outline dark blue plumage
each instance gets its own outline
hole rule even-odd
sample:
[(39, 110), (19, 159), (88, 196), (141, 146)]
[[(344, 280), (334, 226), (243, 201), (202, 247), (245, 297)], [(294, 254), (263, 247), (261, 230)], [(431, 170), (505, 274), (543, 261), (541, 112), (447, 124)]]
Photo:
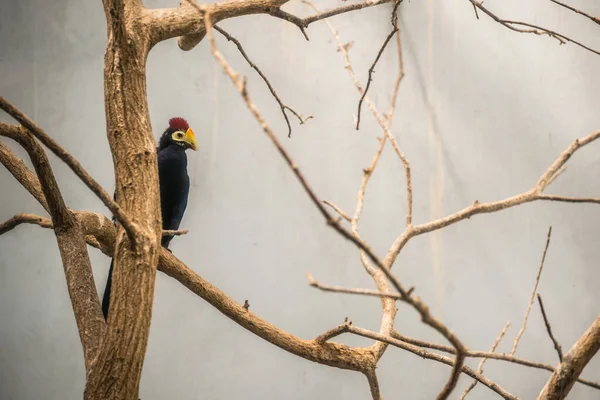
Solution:
[[(161, 136), (157, 150), (162, 222), (162, 230), (178, 230), (188, 203), (189, 185), (189, 177), (187, 171), (187, 159), (186, 150), (190, 148), (196, 151), (196, 142), (195, 135), (183, 118), (172, 118), (169, 122), (169, 127)], [(105, 289), (102, 304), (102, 312), (107, 319), (109, 306), (112, 283), (113, 262), (111, 261), (108, 278)], [(174, 236), (162, 236), (161, 245), (168, 250), (169, 244)]]
[[(158, 152), (158, 167), (160, 186), (161, 208), (163, 230), (177, 230), (180, 224), (188, 202), (189, 186), (189, 179), (187, 171), (187, 157), (185, 151), (187, 149), (175, 144), (171, 144)], [(163, 247), (167, 248), (173, 236), (163, 236), (161, 242)]]

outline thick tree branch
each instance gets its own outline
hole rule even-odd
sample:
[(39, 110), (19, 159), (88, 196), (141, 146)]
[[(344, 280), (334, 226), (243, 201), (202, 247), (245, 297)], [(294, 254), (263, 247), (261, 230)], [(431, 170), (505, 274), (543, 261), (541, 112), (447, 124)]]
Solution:
[(585, 367), (594, 356), (600, 349), (600, 315), (592, 324), (564, 357), (563, 361), (556, 368), (537, 398), (539, 400), (561, 400), (566, 398), (572, 387)]
[(13, 229), (19, 225), (27, 223), (28, 224), (33, 224), (38, 225), (42, 227), (52, 229), (53, 227), (51, 220), (37, 215), (31, 214), (19, 213), (14, 216), (0, 225), (0, 235), (1, 235)]
[(73, 156), (64, 149), (26, 115), (20, 111), (0, 95), (0, 108), (17, 120), (22, 125), (27, 129), (39, 140), (57, 156), (68, 165), (71, 170), (86, 184), (111, 211), (116, 218), (125, 228), (132, 239), (136, 232), (136, 227), (130, 219), (113, 199), (83, 167)]
[(368, 0), (360, 3), (342, 6), (304, 18), (299, 18), (280, 9), (289, 0), (247, 0), (233, 1), (204, 5), (199, 5), (193, 0), (180, 0), (180, 8), (156, 9), (145, 9), (143, 16), (143, 23), (150, 28), (153, 44), (158, 42), (179, 36), (178, 44), (182, 50), (188, 51), (194, 48), (206, 35), (206, 27), (202, 16), (208, 12), (211, 16), (211, 21), (213, 25), (225, 19), (254, 14), (267, 14), (277, 18), (285, 20), (298, 26), (308, 40), (305, 30), (310, 24), (327, 18), (345, 13), (391, 2), (393, 0)]
[(86, 383), (84, 398), (88, 400), (104, 399), (127, 400), (139, 398), (139, 387), (146, 351), (151, 320), (156, 271), (160, 251), (161, 227), (160, 203), (156, 146), (151, 127), (147, 100), (146, 67), (147, 56), (152, 44), (149, 30), (143, 20), (144, 10), (141, 0), (103, 0), (108, 38), (104, 61), (104, 88), (106, 123), (106, 131), (113, 159), (116, 185), (115, 198), (137, 229), (134, 241), (126, 235), (119, 223), (113, 263), (110, 309), (107, 320), (108, 331), (98, 358)]
[(63, 199), (46, 155), (43, 150), (30, 133), (16, 127), (4, 124), (0, 130), (0, 134), (9, 137), (17, 142), (28, 152), (37, 174), (40, 178), (39, 182), (48, 206), (64, 268), (67, 285), (83, 349), (86, 371), (89, 376), (92, 364), (100, 350), (106, 327), (101, 311), (99, 298), (97, 294), (83, 231), (78, 221), (66, 206)]

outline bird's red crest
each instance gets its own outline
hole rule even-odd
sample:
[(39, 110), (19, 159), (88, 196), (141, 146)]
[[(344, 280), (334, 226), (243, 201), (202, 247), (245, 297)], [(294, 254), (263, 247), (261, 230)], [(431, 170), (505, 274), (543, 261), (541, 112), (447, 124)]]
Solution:
[(187, 131), (188, 128), (189, 130), (189, 125), (187, 121), (184, 119), (180, 117), (174, 117), (169, 120), (169, 128), (183, 131)]

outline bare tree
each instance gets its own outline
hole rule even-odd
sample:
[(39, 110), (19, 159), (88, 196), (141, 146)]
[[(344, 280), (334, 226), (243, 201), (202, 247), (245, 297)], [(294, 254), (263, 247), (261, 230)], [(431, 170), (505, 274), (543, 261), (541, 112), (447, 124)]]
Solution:
[[(49, 213), (51, 219), (29, 214), (19, 214), (0, 225), (1, 234), (23, 223), (36, 224), (54, 231), (64, 267), (71, 301), (82, 344), (86, 370), (85, 399), (137, 399), (150, 326), (156, 269), (169, 275), (245, 329), (288, 352), (321, 364), (362, 373), (367, 379), (373, 399), (381, 399), (376, 370), (378, 362), (390, 345), (451, 367), (447, 381), (440, 384), (438, 399), (449, 399), (462, 373), (474, 379), (473, 384), (460, 397), (465, 397), (475, 384), (481, 383), (505, 399), (518, 398), (483, 375), (483, 365), (488, 358), (551, 371), (550, 377), (537, 399), (564, 399), (575, 382), (600, 389), (600, 384), (580, 378), (582, 370), (600, 348), (600, 316), (595, 320), (573, 347), (563, 356), (560, 344), (554, 336), (537, 290), (551, 238), (549, 229), (538, 272), (522, 324), (509, 355), (496, 353), (496, 348), (508, 329), (506, 325), (489, 351), (471, 351), (442, 321), (434, 316), (425, 302), (395, 276), (392, 267), (403, 248), (414, 237), (436, 231), (479, 214), (492, 213), (531, 202), (600, 203), (600, 198), (569, 197), (545, 193), (553, 180), (563, 172), (567, 162), (577, 151), (600, 137), (600, 130), (583, 137), (566, 148), (527, 191), (504, 199), (486, 203), (477, 201), (454, 214), (422, 224), (413, 224), (412, 178), (410, 164), (391, 131), (397, 95), (404, 76), (400, 28), (397, 15), (402, 1), (370, 0), (321, 11), (311, 4), (315, 14), (303, 19), (280, 9), (288, 0), (242, 0), (198, 6), (193, 0), (182, 0), (179, 8), (146, 9), (140, 0), (103, 0), (108, 32), (104, 71), (104, 83), (107, 136), (113, 157), (116, 182), (116, 202), (85, 170), (82, 165), (33, 121), (0, 96), (0, 107), (20, 124), (0, 123), (0, 135), (15, 140), (26, 150), (34, 166), (34, 173), (5, 145), (0, 142), (0, 161)], [(157, 43), (175, 37), (181, 50), (191, 50), (205, 37), (210, 43), (211, 52), (242, 97), (249, 110), (273, 144), (329, 226), (357, 247), (362, 264), (375, 283), (377, 290), (332, 286), (321, 283), (309, 274), (309, 284), (321, 290), (380, 297), (382, 306), (381, 326), (378, 333), (355, 326), (347, 320), (313, 339), (299, 338), (263, 320), (252, 312), (247, 301), (241, 306), (160, 246), (161, 228), (156, 149), (150, 123), (146, 91), (146, 62), (148, 54)], [(353, 70), (348, 50), (331, 24), (327, 21), (350, 76), (360, 96), (355, 123), (359, 130), (363, 104), (373, 115), (382, 131), (377, 150), (363, 174), (354, 212), (349, 213), (317, 195), (254, 103), (246, 86), (246, 79), (234, 70), (215, 45), (214, 30), (234, 43), (248, 63), (259, 73), (279, 105), (291, 134), (290, 112), (301, 124), (309, 120), (283, 102), (267, 78), (246, 53), (241, 42), (216, 24), (223, 20), (250, 14), (267, 14), (296, 25), (307, 39), (307, 28), (316, 21), (386, 3), (391, 7), (390, 32), (379, 48), (364, 86)], [(402, 165), (406, 186), (406, 223), (384, 257), (378, 256), (360, 236), (359, 224), (368, 185), (386, 145), (391, 147)], [(63, 161), (102, 201), (116, 219), (116, 228), (107, 217), (92, 212), (72, 210), (65, 203), (41, 143)], [(537, 293), (549, 335), (558, 353), (559, 363), (553, 366), (514, 356), (524, 330)], [(377, 62), (390, 43), (396, 42), (398, 69), (389, 107), (384, 115), (367, 95)], [(88, 255), (87, 245), (98, 248), (115, 261), (111, 309), (107, 322), (103, 318)], [(437, 331), (450, 345), (432, 343), (403, 335), (394, 328), (397, 300), (406, 303), (417, 311), (423, 323)], [(512, 31), (548, 36), (562, 43), (570, 43), (597, 54), (596, 50), (557, 32), (533, 24), (501, 18), (477, 1), (471, 0), (477, 19), (481, 12)], [(348, 333), (375, 340), (370, 347), (352, 347), (334, 342), (334, 337)], [(554, 0), (557, 5), (597, 22), (597, 18)], [(482, 358), (476, 371), (464, 364), (466, 357)]]

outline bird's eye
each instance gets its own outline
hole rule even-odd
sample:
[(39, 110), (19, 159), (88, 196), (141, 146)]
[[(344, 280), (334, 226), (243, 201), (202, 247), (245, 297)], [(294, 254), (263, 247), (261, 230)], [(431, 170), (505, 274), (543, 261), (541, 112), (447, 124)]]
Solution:
[(185, 135), (181, 132), (178, 132), (177, 135), (178, 138), (183, 138), (184, 136)]

